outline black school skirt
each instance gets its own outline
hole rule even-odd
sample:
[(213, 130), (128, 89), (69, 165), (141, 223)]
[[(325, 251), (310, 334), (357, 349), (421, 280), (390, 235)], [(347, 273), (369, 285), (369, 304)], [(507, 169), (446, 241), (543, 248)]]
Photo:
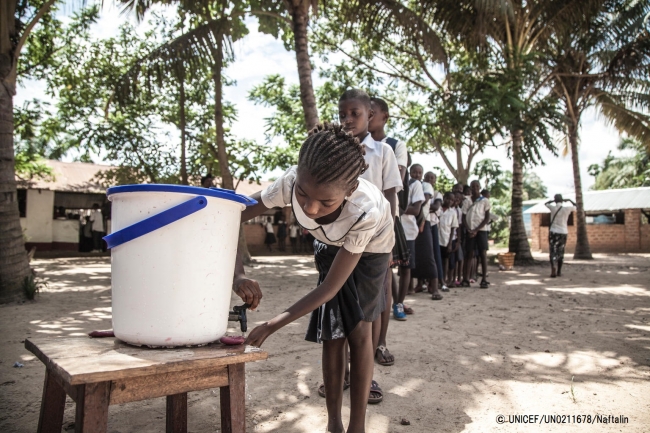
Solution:
[[(307, 341), (318, 342), (348, 337), (360, 321), (371, 322), (378, 318), (385, 308), (386, 303), (384, 285), (386, 273), (392, 253), (362, 253), (361, 259), (343, 286), (331, 300), (312, 312), (305, 338)], [(322, 243), (317, 240), (314, 243), (314, 253), (316, 265), (319, 273), (318, 284), (323, 282), (330, 269), (336, 255), (340, 248)]]
[(424, 230), (420, 233), (418, 235), (415, 241), (415, 267), (411, 272), (411, 276), (415, 278), (432, 279), (437, 279), (438, 275), (433, 248), (433, 237), (431, 227), (429, 222), (425, 221)]

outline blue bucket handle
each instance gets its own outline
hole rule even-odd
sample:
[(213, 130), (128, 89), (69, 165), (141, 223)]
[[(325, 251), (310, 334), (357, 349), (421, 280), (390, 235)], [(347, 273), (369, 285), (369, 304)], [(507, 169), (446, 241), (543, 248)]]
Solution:
[(172, 223), (192, 214), (206, 207), (207, 205), (207, 199), (203, 196), (197, 196), (181, 204), (164, 211), (118, 231), (103, 237), (107, 244), (107, 248), (110, 249), (128, 242)]

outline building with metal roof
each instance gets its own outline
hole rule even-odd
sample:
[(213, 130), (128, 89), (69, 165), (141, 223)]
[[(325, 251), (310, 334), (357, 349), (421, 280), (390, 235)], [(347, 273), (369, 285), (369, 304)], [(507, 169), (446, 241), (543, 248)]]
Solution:
[[(593, 191), (587, 191), (583, 193), (583, 198), (587, 224), (587, 231), (589, 242), (592, 252), (650, 252), (650, 225), (648, 221), (650, 217), (650, 187)], [(550, 224), (550, 210), (544, 205), (550, 198), (533, 206), (524, 212), (531, 217), (531, 248), (535, 250), (548, 251), (548, 232)], [(568, 225), (569, 232), (566, 249), (571, 253), (575, 248), (576, 238), (575, 213), (569, 218)], [(563, 198), (575, 201), (575, 194), (564, 194)]]

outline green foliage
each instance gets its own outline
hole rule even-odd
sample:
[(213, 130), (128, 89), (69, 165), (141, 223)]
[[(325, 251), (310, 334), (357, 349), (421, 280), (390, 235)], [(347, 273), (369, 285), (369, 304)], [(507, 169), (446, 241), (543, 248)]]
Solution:
[(593, 164), (589, 167), (589, 174), (595, 177), (595, 183), (591, 189), (598, 190), (641, 187), (650, 186), (650, 154), (647, 147), (637, 140), (626, 138), (621, 141), (617, 149), (632, 154), (632, 156), (613, 156), (611, 150), (601, 165)]
[(25, 297), (29, 300), (34, 300), (35, 296), (40, 292), (41, 288), (45, 287), (46, 283), (42, 281), (37, 280), (33, 272), (24, 278), (22, 286)]

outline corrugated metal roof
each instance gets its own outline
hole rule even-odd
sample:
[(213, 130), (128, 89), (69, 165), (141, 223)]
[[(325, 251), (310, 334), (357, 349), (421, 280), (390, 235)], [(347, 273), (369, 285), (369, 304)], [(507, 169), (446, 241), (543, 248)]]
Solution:
[[(605, 211), (617, 211), (627, 209), (650, 209), (650, 187), (639, 187), (641, 188), (618, 189), (595, 191), (587, 191), (583, 192), (584, 207), (586, 212)], [(549, 209), (543, 204), (553, 198), (549, 198), (528, 209), (524, 213), (548, 213)], [(575, 193), (562, 195), (565, 199), (567, 198), (575, 201)]]

